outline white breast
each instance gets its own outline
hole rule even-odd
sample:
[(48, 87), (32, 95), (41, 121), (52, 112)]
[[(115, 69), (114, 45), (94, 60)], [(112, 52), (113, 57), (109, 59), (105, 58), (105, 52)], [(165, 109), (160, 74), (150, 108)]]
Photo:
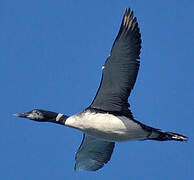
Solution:
[(110, 141), (124, 141), (131, 140), (144, 139), (148, 136), (149, 132), (146, 131), (137, 123), (124, 116), (117, 116), (107, 113), (92, 113), (89, 111), (87, 111), (70, 117), (66, 120), (65, 125), (71, 127), (78, 129), (86, 133), (99, 138)]

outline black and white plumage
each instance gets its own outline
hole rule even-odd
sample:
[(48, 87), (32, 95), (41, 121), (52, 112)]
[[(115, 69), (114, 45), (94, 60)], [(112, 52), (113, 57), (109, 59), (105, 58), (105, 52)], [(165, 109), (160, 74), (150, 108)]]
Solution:
[(177, 133), (169, 132), (147, 126), (134, 119), (132, 114), (129, 109), (128, 98), (132, 89), (133, 89), (137, 76), (139, 67), (139, 58), (141, 46), (141, 36), (137, 21), (130, 9), (126, 9), (123, 18), (119, 32), (114, 42), (110, 55), (107, 59), (102, 69), (103, 72), (100, 86), (94, 99), (90, 106), (82, 112), (72, 116), (68, 116), (58, 113), (37, 109), (31, 111), (26, 113), (19, 113), (14, 115), (17, 116), (41, 122), (51, 122), (78, 129), (84, 133), (82, 142), (76, 154), (76, 158), (75, 170), (83, 170), (94, 171), (101, 168), (110, 160), (116, 141), (143, 140), (155, 140), (164, 141), (169, 140), (182, 141), (186, 141), (188, 137)]

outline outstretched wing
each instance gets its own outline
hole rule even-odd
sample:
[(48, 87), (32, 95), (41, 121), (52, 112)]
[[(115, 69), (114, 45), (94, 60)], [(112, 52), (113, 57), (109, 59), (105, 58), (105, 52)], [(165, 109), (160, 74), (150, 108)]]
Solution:
[(100, 86), (94, 99), (90, 107), (92, 108), (101, 109), (107, 111), (115, 111), (128, 113), (128, 106), (129, 108), (128, 99), (130, 93), (134, 86), (138, 72), (139, 66), (139, 61), (138, 61), (140, 53), (141, 45), (141, 37), (140, 32), (136, 18), (134, 18), (133, 13), (130, 9), (126, 9), (119, 32), (114, 42), (110, 55), (107, 59), (102, 69), (103, 72)]
[(105, 163), (106, 163), (110, 160), (114, 147), (115, 143), (113, 142), (109, 142), (101, 140), (89, 135), (84, 134), (82, 142), (77, 152), (76, 151), (76, 155), (75, 160), (76, 158), (75, 170), (80, 170), (95, 171), (103, 167)]

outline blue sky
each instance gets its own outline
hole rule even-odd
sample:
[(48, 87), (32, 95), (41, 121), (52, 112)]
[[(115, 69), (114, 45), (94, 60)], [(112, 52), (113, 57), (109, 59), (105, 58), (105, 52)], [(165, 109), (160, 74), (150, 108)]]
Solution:
[[(126, 179), (173, 180), (192, 179), (194, 175), (194, 157), (193, 153), (194, 145), (193, 141), (194, 123), (193, 117), (194, 107), (194, 62), (193, 49), (194, 45), (193, 32), (194, 27), (193, 18), (194, 0), (182, 1), (173, 0), (169, 1), (155, 0), (146, 1), (124, 0), (120, 1), (116, 0), (106, 1), (102, 0), (94, 1), (60, 0), (56, 1), (46, 0), (39, 1), (13, 0), (1, 0), (0, 5), (0, 20), (1, 24), (0, 33), (0, 82), (1, 86), (0, 101), (1, 112), (0, 129), (0, 161), (1, 179), (25, 179), (32, 180), (36, 179), (59, 180), (66, 179), (70, 180), (83, 179), (87, 180), (104, 179)], [(73, 170), (75, 152), (82, 140), (82, 133), (76, 130), (53, 124), (33, 122), (25, 119), (20, 119), (12, 116), (13, 113), (26, 111), (37, 108), (69, 114), (80, 112), (90, 104), (97, 90), (101, 76), (101, 67), (109, 53), (113, 42), (118, 32), (124, 9), (130, 6), (134, 11), (140, 26), (142, 37), (141, 65), (137, 81), (133, 92), (129, 100), (134, 115), (137, 120), (154, 127), (185, 134), (190, 138), (187, 143), (173, 142), (159, 142), (153, 141), (117, 143), (110, 162), (102, 169), (96, 172), (77, 172)]]

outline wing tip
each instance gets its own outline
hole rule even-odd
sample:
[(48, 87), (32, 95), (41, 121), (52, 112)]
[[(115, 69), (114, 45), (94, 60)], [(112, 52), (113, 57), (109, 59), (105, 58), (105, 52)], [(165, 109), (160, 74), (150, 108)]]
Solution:
[(78, 171), (76, 172), (81, 171), (96, 171), (102, 168), (103, 168), (106, 163), (102, 163), (94, 160), (94, 161), (98, 163), (96, 164), (97, 163), (93, 164), (91, 163), (90, 165), (90, 162), (87, 162), (85, 165), (81, 164), (77, 163), (79, 164), (76, 163), (74, 167), (74, 171)]
[(127, 28), (125, 29), (130, 30), (132, 31), (136, 29), (138, 29), (138, 31), (139, 31), (137, 19), (138, 18), (134, 17), (134, 11), (129, 8), (126, 8), (124, 13), (122, 23), (121, 25), (122, 29)]

